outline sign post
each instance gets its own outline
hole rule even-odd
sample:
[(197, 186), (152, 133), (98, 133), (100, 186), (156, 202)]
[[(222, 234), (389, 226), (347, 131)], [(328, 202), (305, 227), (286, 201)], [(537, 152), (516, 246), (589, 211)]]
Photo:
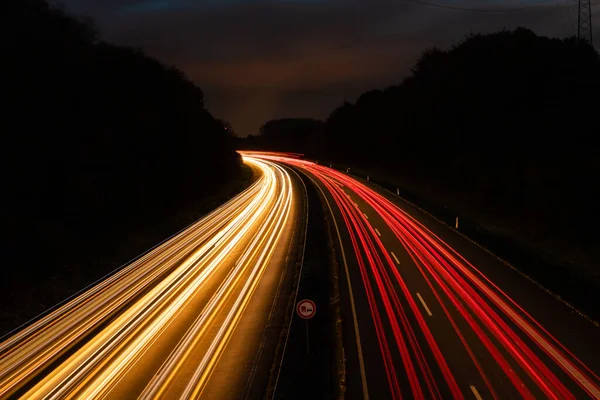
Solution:
[(313, 300), (305, 299), (298, 302), (296, 308), (297, 313), (299, 317), (305, 320), (306, 334), (306, 338), (307, 352), (308, 356), (310, 354), (309, 343), (308, 322), (308, 318), (309, 319), (313, 318), (316, 312), (316, 306)]

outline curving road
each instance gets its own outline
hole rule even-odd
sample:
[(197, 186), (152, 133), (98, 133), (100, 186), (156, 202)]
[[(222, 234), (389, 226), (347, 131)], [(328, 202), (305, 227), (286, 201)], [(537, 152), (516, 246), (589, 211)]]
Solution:
[(255, 156), (292, 166), (303, 172), (321, 192), (323, 200), (333, 216), (342, 256), (340, 279), (342, 311), (345, 319), (346, 381), (348, 399), (452, 398), (461, 399), (567, 399), (600, 398), (600, 329), (565, 304), (501, 261), (415, 207), (365, 181), (360, 181), (336, 170), (283, 154), (254, 152)]
[(0, 344), (0, 398), (54, 399), (73, 398), (241, 398), (245, 393), (263, 337), (263, 332), (269, 320), (285, 270), (285, 263), (297, 210), (292, 180), (285, 169), (271, 162), (245, 156), (245, 162), (261, 173), (261, 177), (247, 190), (129, 265), (93, 286)]

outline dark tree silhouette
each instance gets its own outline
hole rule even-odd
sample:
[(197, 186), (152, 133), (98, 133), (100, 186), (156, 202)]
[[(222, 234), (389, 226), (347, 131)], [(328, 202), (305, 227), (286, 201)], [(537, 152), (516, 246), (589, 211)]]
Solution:
[(0, 214), (3, 236), (3, 283), (13, 290), (19, 290), (19, 279), (47, 281), (65, 263), (68, 254), (82, 255), (91, 243), (97, 243), (100, 238), (117, 241), (140, 223), (150, 220), (158, 223), (184, 203), (211, 193), (219, 183), (232, 177), (240, 168), (239, 156), (233, 150), (233, 141), (223, 125), (204, 108), (203, 92), (175, 68), (165, 66), (135, 49), (111, 45), (101, 41), (90, 23), (74, 19), (43, 0), (5, 0), (0, 7), (0, 23), (3, 34), (0, 70), (2, 105), (0, 123), (2, 135), (2, 169), (3, 199)]
[(322, 136), (320, 135), (324, 122), (309, 118), (286, 118), (268, 121), (261, 126), (259, 135), (253, 137), (252, 135), (242, 139), (238, 139), (237, 147), (248, 149), (265, 149), (279, 151), (285, 151), (292, 149), (297, 152), (303, 152), (312, 149), (318, 143)]
[(573, 39), (562, 40), (539, 37), (526, 28), (485, 35), (477, 34), (467, 36), (465, 40), (447, 51), (433, 49), (424, 53), (413, 69), (413, 74), (397, 86), (363, 94), (354, 105), (345, 104), (330, 115), (326, 125), (327, 148), (316, 150), (317, 155), (369, 166), (377, 166), (440, 189), (461, 201), (468, 201), (473, 207), (492, 209), (502, 214), (508, 212), (546, 229), (552, 227), (563, 235), (579, 240), (589, 239), (594, 230), (586, 210), (593, 206), (594, 183), (599, 177), (596, 139), (600, 126), (594, 111), (600, 108), (600, 59), (594, 49)]

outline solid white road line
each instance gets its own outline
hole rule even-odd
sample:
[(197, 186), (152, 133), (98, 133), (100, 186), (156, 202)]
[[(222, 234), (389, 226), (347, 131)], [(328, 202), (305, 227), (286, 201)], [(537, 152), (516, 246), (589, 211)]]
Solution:
[(425, 310), (429, 316), (432, 316), (432, 314), (430, 310), (421, 296), (418, 292), (416, 294), (423, 306)]
[(394, 253), (395, 252), (390, 252), (393, 257), (398, 265), (399, 263), (400, 265), (400, 261), (399, 260)]

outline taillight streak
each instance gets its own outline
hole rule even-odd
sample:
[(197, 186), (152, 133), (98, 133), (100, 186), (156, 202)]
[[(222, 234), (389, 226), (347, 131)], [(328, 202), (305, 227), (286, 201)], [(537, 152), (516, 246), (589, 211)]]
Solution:
[[(377, 212), (406, 250), (439, 304), (493, 397), (498, 397), (482, 366), (457, 324), (457, 315), (465, 321), (518, 392), (525, 398), (535, 397), (511, 365), (511, 358), (539, 390), (547, 397), (573, 399), (574, 395), (550, 368), (550, 360), (590, 396), (600, 399), (600, 379), (528, 313), (472, 264), (425, 226), (386, 198), (344, 173), (304, 160), (294, 159), (272, 153), (263, 155), (267, 158), (294, 165), (309, 172), (320, 180), (335, 200), (349, 233), (369, 302), (388, 375), (394, 371), (394, 366), (389, 364), (390, 358), (383, 353), (389, 350), (374, 296), (380, 295), (410, 384), (413, 397), (418, 398), (424, 395), (422, 389), (418, 388), (418, 372), (423, 375), (429, 392), (433, 397), (440, 396), (411, 324), (394, 287), (396, 280), (416, 319), (418, 327), (425, 338), (454, 397), (461, 397), (462, 394), (407, 285), (375, 231), (356, 204), (344, 189), (351, 191)], [(447, 304), (452, 304), (458, 313), (453, 317)], [(398, 383), (396, 379), (390, 379), (391, 392)], [(547, 358), (542, 359), (534, 351), (537, 347)], [(377, 293), (369, 279), (370, 273), (373, 277)], [(389, 277), (390, 268), (394, 278)], [(411, 356), (417, 363), (416, 369)]]

